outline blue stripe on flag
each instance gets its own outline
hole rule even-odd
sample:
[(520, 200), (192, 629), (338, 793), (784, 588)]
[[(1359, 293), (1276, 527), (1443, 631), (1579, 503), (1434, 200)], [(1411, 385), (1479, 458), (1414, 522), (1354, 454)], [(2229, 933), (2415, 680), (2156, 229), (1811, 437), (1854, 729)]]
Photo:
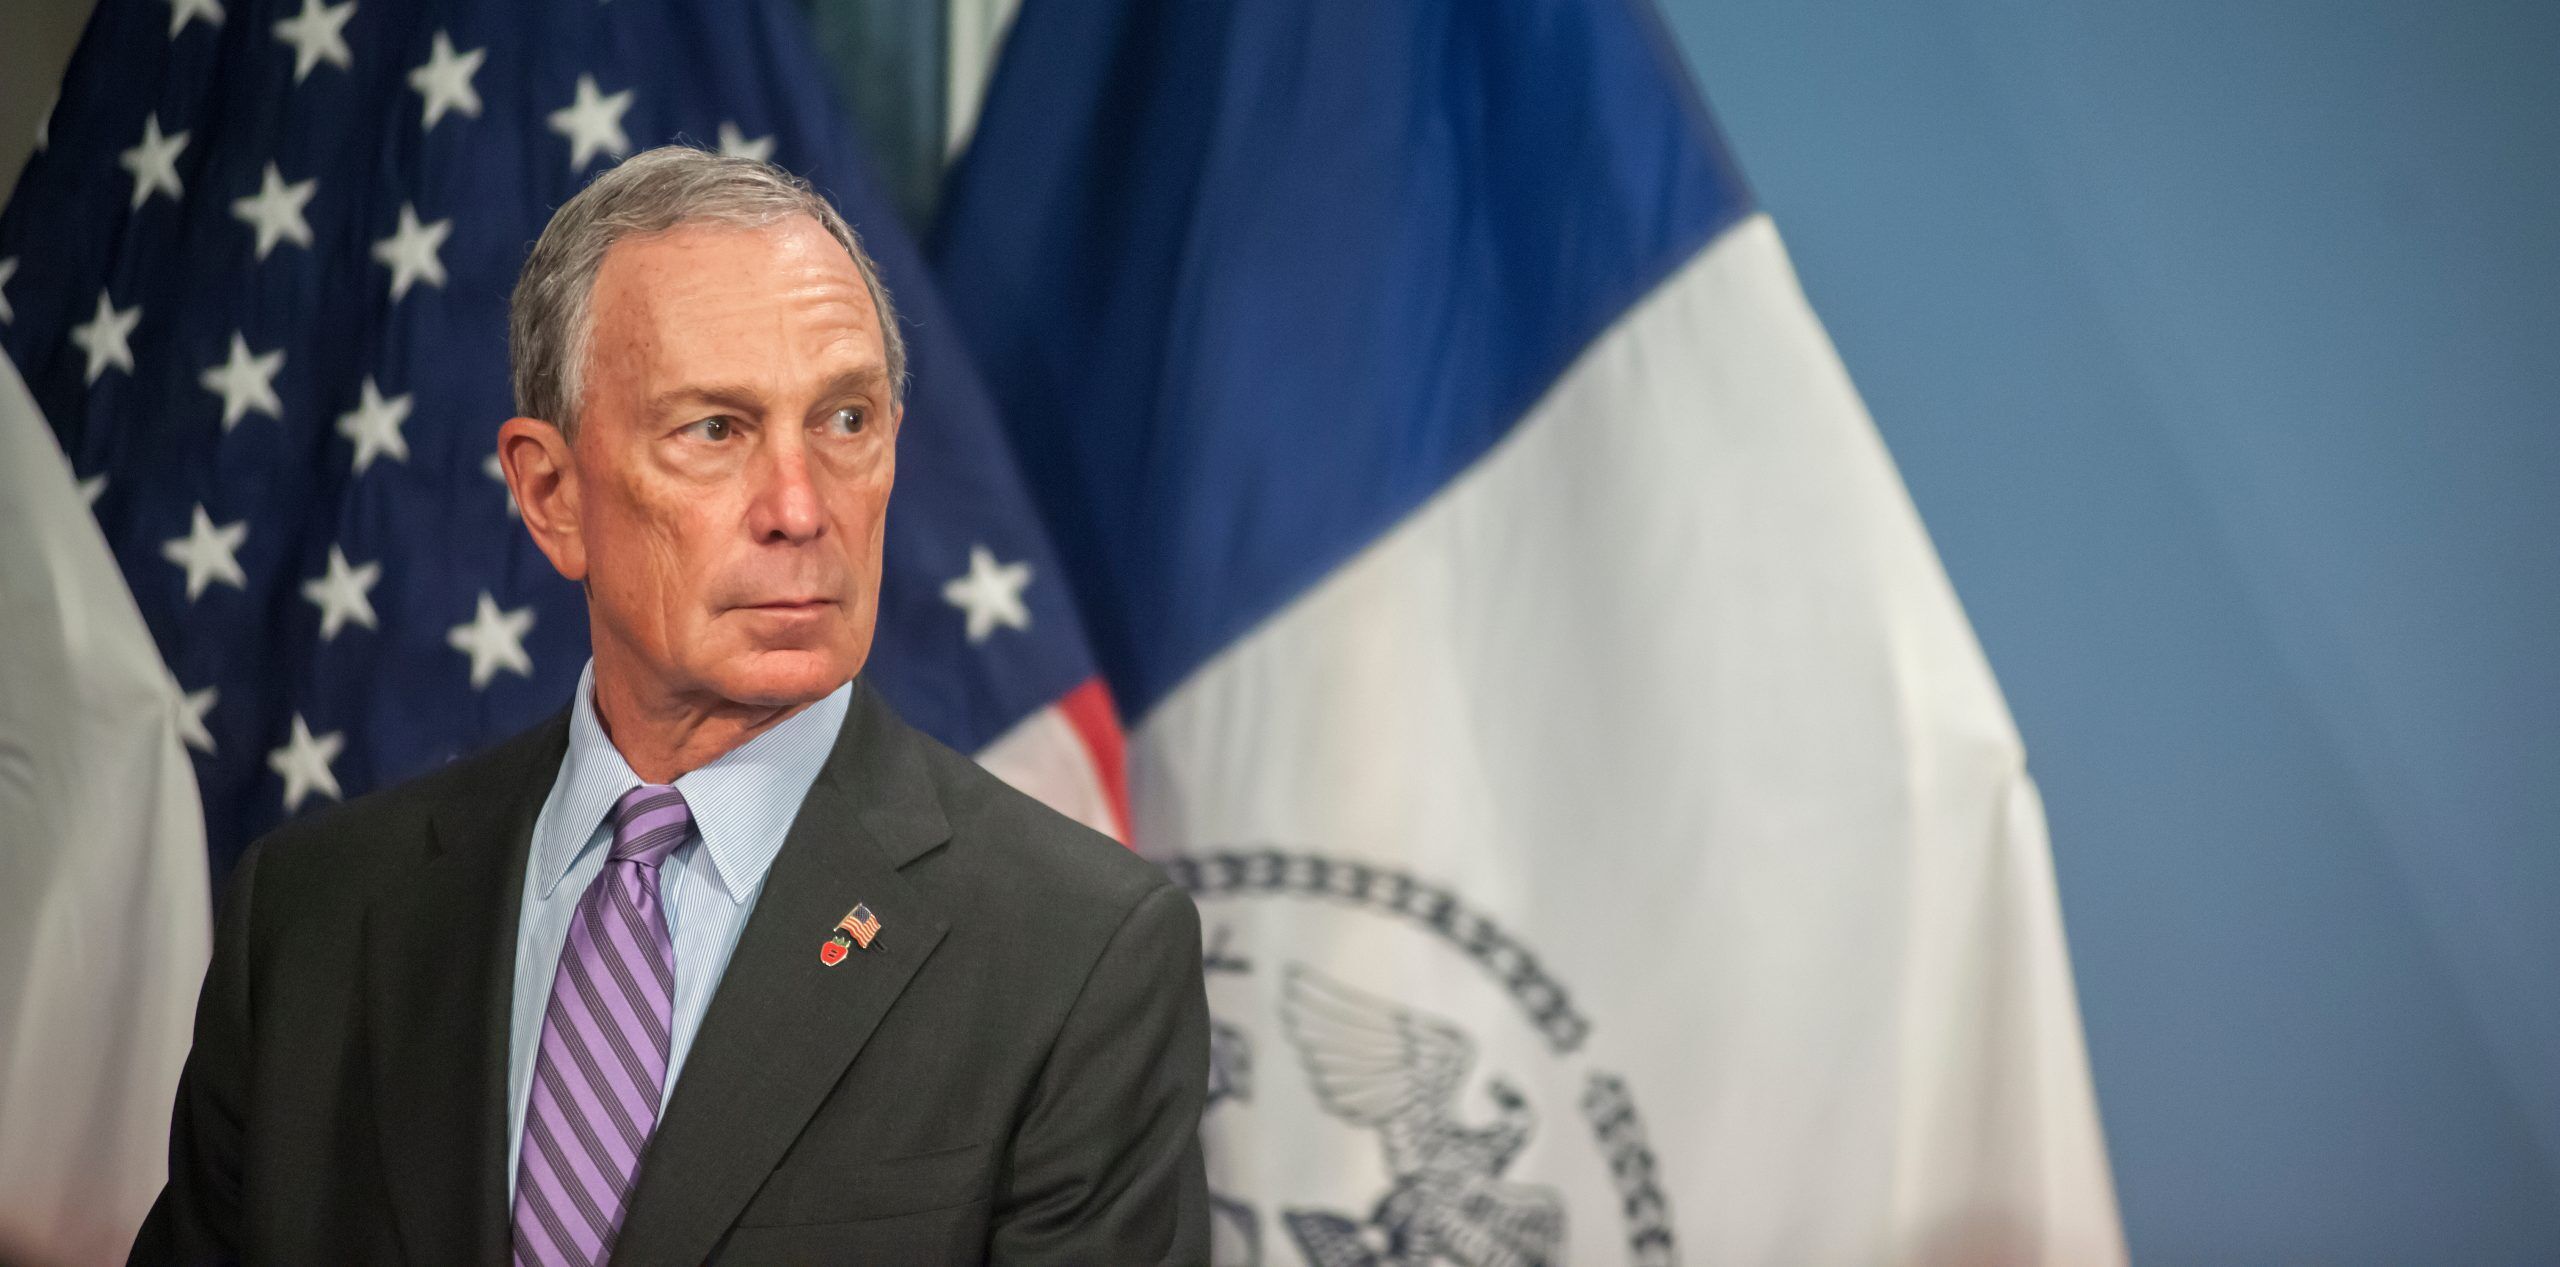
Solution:
[(1749, 197), (1650, 10), (1616, 0), (1459, 0), (1406, 4), (1200, 5), (1183, 0), (1101, 0), (1024, 7), (969, 154), (953, 180), (934, 257), (1083, 602), (1101, 666), (1133, 718), (1194, 668), (1421, 503), (1503, 437), (1591, 339), (1749, 207)]

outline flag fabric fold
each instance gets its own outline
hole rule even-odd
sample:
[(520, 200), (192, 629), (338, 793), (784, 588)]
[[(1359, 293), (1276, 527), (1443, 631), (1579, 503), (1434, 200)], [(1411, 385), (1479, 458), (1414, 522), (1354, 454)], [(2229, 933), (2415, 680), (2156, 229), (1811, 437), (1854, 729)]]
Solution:
[(0, 771), (0, 1175), (0, 1257), (23, 1262), (118, 1262), (163, 1177), (169, 1111), (212, 938), (204, 835), (194, 776), (178, 734), (179, 697), (46, 426), (14, 367), (0, 357), (0, 543)]
[(1134, 837), (1201, 901), (1216, 1031), (1208, 1132), (1220, 1262), (2112, 1262), (2124, 1257), (2040, 812), (2010, 716), (1865, 409), (1647, 9), (1610, 0), (1237, 8), (1118, 0), (1023, 10), (946, 203), (932, 254), (1076, 584), (1105, 673), (1127, 708)]

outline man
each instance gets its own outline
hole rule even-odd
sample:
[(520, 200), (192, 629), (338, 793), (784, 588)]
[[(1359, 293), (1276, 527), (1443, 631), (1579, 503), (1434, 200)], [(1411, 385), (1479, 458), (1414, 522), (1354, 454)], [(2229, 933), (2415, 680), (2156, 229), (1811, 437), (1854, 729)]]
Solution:
[(518, 416), (499, 429), (500, 461), (533, 540), (588, 596), (593, 654), (569, 713), (477, 757), (278, 831), (252, 849), (231, 881), (174, 1118), (170, 1180), (134, 1247), (135, 1262), (860, 1262), (1185, 1263), (1206, 1261), (1205, 1189), (1196, 1133), (1205, 1095), (1208, 1029), (1195, 910), (1155, 869), (907, 728), (857, 678), (871, 643), (905, 367), (893, 310), (853, 232), (821, 197), (765, 164), (672, 147), (635, 156), (560, 208), (524, 266), (510, 322)]

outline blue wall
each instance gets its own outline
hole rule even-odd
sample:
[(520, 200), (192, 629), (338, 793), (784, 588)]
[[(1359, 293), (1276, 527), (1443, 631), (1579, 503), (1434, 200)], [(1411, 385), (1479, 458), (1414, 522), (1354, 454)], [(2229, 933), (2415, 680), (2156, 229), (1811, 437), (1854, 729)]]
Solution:
[(2135, 1256), (2146, 1262), (2560, 1262), (2560, 405), (2560, 5), (2373, 2), (1791, 4), (1773, 0), (1664, 0), (1674, 28), (1897, 458), (2018, 717), (2045, 795), (2102, 1108)]

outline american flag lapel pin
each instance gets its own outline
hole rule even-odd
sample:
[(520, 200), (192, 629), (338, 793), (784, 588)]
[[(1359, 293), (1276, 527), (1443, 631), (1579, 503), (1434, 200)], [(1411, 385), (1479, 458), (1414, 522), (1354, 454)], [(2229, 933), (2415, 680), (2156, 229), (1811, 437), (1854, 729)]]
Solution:
[(868, 949), (882, 928), (881, 922), (866, 904), (858, 903), (837, 925), (821, 949), (821, 961), (826, 966), (835, 966), (843, 961), (851, 948)]

